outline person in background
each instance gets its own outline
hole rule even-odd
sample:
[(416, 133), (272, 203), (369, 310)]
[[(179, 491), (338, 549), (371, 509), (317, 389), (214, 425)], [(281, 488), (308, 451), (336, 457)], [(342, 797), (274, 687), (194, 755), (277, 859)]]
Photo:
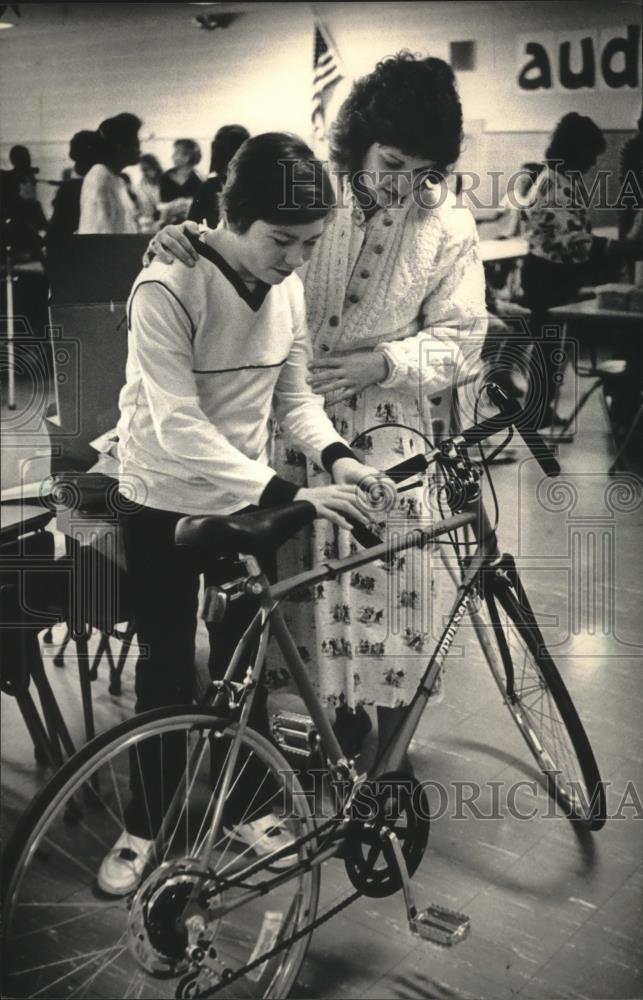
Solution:
[(122, 113), (101, 123), (98, 130), (100, 148), (97, 161), (84, 178), (81, 190), (80, 220), (78, 230), (79, 234), (117, 234), (136, 233), (138, 229), (138, 213), (135, 202), (130, 195), (127, 184), (121, 174), (126, 167), (138, 163), (140, 156), (139, 130), (142, 124), (139, 118), (129, 113)]
[[(636, 186), (639, 191), (643, 191), (643, 113), (638, 120), (638, 134), (627, 141), (622, 148), (620, 158), (620, 181), (622, 186), (628, 178), (632, 187)], [(634, 198), (629, 197), (627, 205), (622, 208), (619, 217), (619, 236), (624, 237), (628, 236), (639, 218), (643, 215), (643, 205), (634, 203)]]
[(159, 217), (160, 191), (160, 185), (163, 172), (160, 162), (156, 157), (150, 154), (145, 154), (140, 157), (139, 165), (141, 173), (141, 177), (135, 188), (135, 192), (141, 214), (140, 225), (141, 230), (152, 232), (156, 230)]
[(12, 171), (3, 171), (2, 188), (3, 214), (17, 223), (29, 226), (37, 232), (44, 233), (47, 228), (47, 221), (40, 203), (37, 199), (36, 191), (37, 175), (40, 169), (32, 166), (31, 155), (27, 146), (15, 145), (10, 149), (9, 156), (12, 167)]
[(70, 142), (69, 157), (74, 162), (74, 171), (72, 176), (62, 181), (54, 197), (52, 205), (52, 214), (49, 224), (49, 234), (56, 236), (71, 236), (78, 230), (80, 219), (81, 190), (84, 177), (95, 164), (100, 153), (100, 140), (96, 131), (84, 130), (74, 134)]
[(530, 365), (532, 381), (540, 390), (533, 394), (534, 402), (532, 417), (536, 428), (553, 429), (564, 420), (555, 413), (555, 401), (560, 369), (560, 342), (549, 330), (547, 338), (540, 336), (550, 308), (574, 301), (583, 285), (599, 283), (611, 279), (615, 262), (640, 253), (634, 240), (610, 240), (593, 235), (589, 208), (578, 194), (578, 183), (594, 166), (607, 147), (602, 131), (589, 117), (571, 111), (558, 121), (545, 154), (545, 165), (531, 189), (524, 212), (528, 250), (522, 269), (523, 302), (531, 311), (534, 342)]
[(521, 165), (520, 170), (514, 178), (511, 191), (507, 191), (500, 203), (500, 210), (494, 221), (502, 219), (502, 226), (496, 236), (500, 239), (507, 239), (522, 235), (525, 231), (526, 226), (524, 211), (529, 203), (529, 193), (544, 165), (536, 162), (526, 162)]
[(204, 224), (213, 229), (219, 224), (219, 196), (225, 184), (229, 163), (240, 147), (250, 134), (246, 128), (240, 125), (234, 124), (220, 127), (211, 144), (210, 174), (193, 200), (188, 216), (189, 220)]
[[(356, 486), (377, 471), (359, 462), (324, 413), (324, 402), (306, 383), (310, 350), (302, 283), (295, 270), (310, 257), (334, 201), (329, 176), (309, 148), (297, 136), (269, 132), (248, 141), (234, 158), (222, 196), (222, 225), (190, 243), (198, 258), (193, 270), (156, 263), (137, 277), (128, 304), (129, 332), (126, 383), (120, 395), (119, 449), (120, 479), (134, 503), (120, 521), (142, 655), (136, 665), (136, 712), (190, 702), (195, 688), (194, 653), (200, 569), (188, 550), (175, 544), (175, 526), (184, 515), (232, 514), (302, 500), (312, 505), (314, 515), (345, 529), (352, 520), (368, 525), (370, 518), (360, 505)], [(137, 885), (152, 852), (165, 805), (171, 800), (185, 764), (185, 748), (168, 737), (161, 750), (162, 771), (142, 753), (139, 766), (131, 765), (132, 799), (124, 810), (126, 828), (99, 868), (98, 885), (109, 894), (124, 895)], [(250, 760), (227, 798), (225, 819), (248, 850), (267, 855), (293, 842), (272, 808), (261, 765)], [(332, 473), (333, 483), (307, 488), (276, 474), (270, 464), (270, 417), (273, 410), (291, 440)], [(250, 598), (236, 601), (222, 631), (211, 625), (211, 676), (222, 678), (236, 643), (254, 615), (256, 603)], [(257, 690), (249, 723), (270, 739), (265, 692)], [(291, 163), (298, 182), (289, 206), (283, 207), (283, 163)], [(222, 568), (214, 563), (205, 580)]]
[(11, 247), (14, 261), (27, 262), (37, 260), (43, 262), (43, 239), (48, 227), (47, 219), (36, 194), (36, 176), (39, 172), (38, 168), (33, 166), (29, 149), (22, 145), (14, 145), (8, 154), (13, 169), (0, 171), (0, 218), (2, 245)]
[(194, 139), (180, 139), (175, 141), (173, 153), (173, 167), (162, 175), (160, 182), (160, 209), (163, 220), (175, 222), (184, 220), (187, 216), (193, 199), (199, 194), (203, 181), (193, 168), (201, 161), (201, 149)]
[(22, 198), (20, 192), (21, 186), (26, 184), (35, 185), (38, 168), (32, 166), (31, 154), (28, 148), (22, 145), (14, 145), (9, 152), (9, 159), (12, 169), (0, 171), (0, 202), (3, 221), (10, 218), (15, 220), (20, 211)]
[[(485, 282), (474, 218), (445, 187), (444, 178), (459, 157), (462, 138), (462, 110), (452, 69), (442, 59), (418, 57), (404, 51), (379, 63), (374, 71), (356, 82), (340, 110), (332, 132), (331, 153), (340, 184), (339, 203), (310, 259), (304, 278), (308, 319), (315, 352), (310, 374), (312, 389), (325, 395), (328, 415), (348, 443), (376, 424), (398, 422), (434, 438), (431, 397), (448, 393), (457, 377), (461, 361), (460, 344), (483, 337), (486, 329)], [(424, 672), (430, 642), (440, 628), (439, 585), (444, 574), (427, 574), (424, 561), (405, 557), (385, 567), (371, 566), (365, 580), (359, 573), (326, 583), (312, 601), (288, 605), (293, 633), (324, 704), (336, 713), (336, 732), (347, 753), (356, 754), (371, 722), (362, 705), (377, 705), (380, 749), (388, 743)], [(349, 532), (317, 524), (307, 537), (303, 532), (279, 559), (283, 576), (332, 557), (349, 555), (353, 542)], [(412, 431), (391, 427), (364, 437), (355, 450), (383, 470), (415, 454), (424, 444)], [(327, 474), (276, 439), (277, 466), (310, 487), (328, 482)], [(182, 229), (171, 227), (155, 236), (151, 246), (166, 259), (194, 260), (189, 241)], [(391, 525), (429, 521), (433, 516), (424, 496), (403, 495), (390, 513)], [(389, 610), (391, 592), (397, 595), (401, 629), (392, 629)]]
[[(620, 178), (621, 186), (627, 183), (630, 189), (635, 189), (638, 194), (643, 191), (643, 114), (638, 119), (638, 134), (626, 142), (621, 150), (620, 169)], [(632, 241), (640, 246), (643, 242), (643, 206), (638, 198), (630, 196), (619, 212), (618, 229), (620, 237)], [(639, 285), (643, 285), (643, 264), (639, 261), (632, 260), (628, 262), (629, 278)]]

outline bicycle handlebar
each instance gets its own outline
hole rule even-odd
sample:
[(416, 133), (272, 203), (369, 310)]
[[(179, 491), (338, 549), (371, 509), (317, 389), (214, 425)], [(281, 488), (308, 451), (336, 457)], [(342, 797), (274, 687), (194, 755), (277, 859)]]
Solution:
[[(478, 444), (502, 430), (514, 426), (518, 433), (546, 476), (554, 477), (560, 474), (560, 466), (553, 451), (536, 431), (526, 429), (524, 425), (526, 420), (525, 412), (515, 400), (511, 400), (495, 383), (489, 383), (486, 388), (492, 401), (500, 411), (498, 415), (488, 418), (447, 440), (444, 444), (448, 447), (450, 443), (467, 445)], [(432, 462), (440, 458), (440, 450), (436, 448), (434, 453), (416, 455), (385, 470), (385, 474), (395, 482), (400, 482), (416, 474), (424, 472)], [(352, 535), (364, 548), (371, 548), (381, 540), (367, 528), (362, 525), (355, 525), (352, 529)]]
[(494, 383), (488, 383), (487, 388), (488, 395), (492, 401), (511, 422), (527, 447), (540, 466), (545, 475), (549, 477), (554, 477), (559, 475), (561, 471), (560, 466), (553, 450), (535, 430), (530, 430), (525, 427), (526, 421), (526, 413), (516, 401), (511, 399)]
[[(494, 383), (488, 383), (487, 390), (491, 399), (501, 412), (496, 416), (488, 418), (456, 435), (444, 444), (462, 444), (466, 446), (479, 443), (499, 432), (513, 425), (547, 477), (553, 477), (560, 474), (560, 466), (553, 451), (536, 431), (525, 429), (526, 416), (524, 411), (516, 401), (512, 400)], [(395, 481), (401, 481), (414, 474), (423, 472), (433, 460), (439, 458), (439, 452), (437, 448), (433, 455), (417, 455), (386, 470), (385, 474)]]

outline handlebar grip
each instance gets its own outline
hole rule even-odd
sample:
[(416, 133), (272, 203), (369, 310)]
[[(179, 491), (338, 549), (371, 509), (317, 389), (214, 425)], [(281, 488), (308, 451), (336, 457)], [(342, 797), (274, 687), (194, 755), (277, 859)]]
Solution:
[(492, 401), (501, 411), (502, 415), (514, 425), (517, 431), (546, 476), (555, 477), (560, 474), (561, 469), (553, 450), (535, 430), (528, 429), (524, 426), (526, 422), (526, 416), (525, 412), (516, 400), (511, 399), (494, 383), (488, 383), (487, 391)]
[(357, 523), (351, 528), (351, 533), (354, 539), (364, 548), (370, 548), (380, 544), (383, 540), (361, 523)]
[(560, 465), (552, 449), (542, 438), (537, 432), (522, 429), (518, 423), (515, 424), (516, 428), (520, 436), (527, 447), (540, 466), (545, 475), (549, 477), (555, 477), (559, 475), (561, 471)]
[(402, 481), (415, 474), (425, 471), (429, 464), (428, 460), (424, 454), (418, 454), (384, 471), (384, 474), (394, 481)]
[[(396, 482), (400, 482), (415, 474), (422, 472), (428, 467), (429, 463), (425, 455), (418, 454), (386, 470), (384, 474)], [(363, 547), (368, 548), (381, 544), (382, 539), (360, 523), (356, 523), (351, 530), (352, 537)]]

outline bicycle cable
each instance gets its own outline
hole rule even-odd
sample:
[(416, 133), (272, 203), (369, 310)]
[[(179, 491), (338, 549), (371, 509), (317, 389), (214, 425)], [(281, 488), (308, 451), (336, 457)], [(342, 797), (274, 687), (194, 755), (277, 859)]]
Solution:
[[(492, 455), (486, 455), (482, 446), (482, 442), (479, 442), (477, 446), (479, 451), (484, 475), (488, 482), (494, 506), (494, 514), (493, 523), (490, 531), (485, 538), (481, 540), (479, 544), (483, 544), (494, 535), (498, 528), (500, 515), (499, 503), (489, 466), (492, 459), (498, 455), (507, 445), (513, 436), (513, 430), (511, 427), (507, 436), (500, 446), (493, 450)], [(480, 402), (485, 389), (483, 385), (478, 392), (474, 405), (474, 415), (473, 413), (474, 424), (478, 424), (478, 414)]]

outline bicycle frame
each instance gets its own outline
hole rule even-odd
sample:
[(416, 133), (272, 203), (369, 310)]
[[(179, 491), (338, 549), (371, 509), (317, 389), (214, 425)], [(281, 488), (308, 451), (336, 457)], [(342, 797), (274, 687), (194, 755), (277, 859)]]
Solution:
[(249, 690), (239, 724), (240, 728), (245, 723), (264, 662), (268, 622), (300, 695), (321, 739), (331, 770), (339, 767), (347, 771), (349, 767), (327, 716), (312, 686), (307, 669), (285, 622), (279, 605), (282, 600), (300, 587), (318, 584), (379, 559), (384, 559), (420, 544), (427, 544), (454, 530), (470, 525), (478, 545), (441, 635), (399, 729), (388, 748), (375, 765), (375, 774), (397, 769), (403, 761), (406, 750), (414, 734), (431, 691), (463, 617), (469, 607), (481, 569), (498, 560), (497, 544), (482, 503), (479, 497), (462, 512), (445, 518), (429, 530), (413, 529), (398, 540), (386, 542), (341, 559), (328, 560), (316, 568), (271, 585), (261, 572), (255, 559), (247, 556), (244, 560), (252, 578), (251, 591), (260, 598), (260, 608), (245, 632), (227, 669), (224, 680), (229, 683), (236, 674), (242, 659), (261, 635), (260, 644), (245, 680)]
[[(464, 616), (469, 614), (486, 660), (493, 669), (499, 666), (498, 652), (489, 635), (488, 626), (480, 614), (474, 595), (485, 596), (489, 571), (502, 570), (503, 562), (496, 536), (485, 509), (480, 489), (474, 489), (460, 505), (455, 497), (448, 498), (452, 513), (429, 530), (413, 529), (398, 540), (379, 544), (341, 559), (330, 559), (316, 567), (271, 585), (253, 557), (242, 557), (250, 575), (246, 589), (259, 599), (259, 609), (243, 636), (227, 668), (224, 681), (232, 682), (242, 660), (259, 638), (258, 649), (246, 674), (247, 696), (243, 703), (238, 732), (243, 735), (265, 658), (269, 624), (300, 695), (321, 739), (332, 778), (349, 778), (354, 789), (358, 777), (351, 762), (346, 760), (329, 720), (315, 693), (306, 668), (282, 615), (280, 602), (299, 587), (318, 584), (379, 559), (384, 559), (417, 545), (425, 545), (452, 531), (470, 526), (477, 548), (466, 560), (466, 567), (446, 623), (412, 699), (388, 744), (380, 753), (373, 767), (373, 778), (401, 767), (438, 676)], [(516, 404), (510, 404), (497, 387), (490, 385), (488, 393), (505, 414), (500, 418), (490, 418), (451, 440), (449, 449), (434, 450), (425, 463), (425, 468), (436, 458), (446, 465), (459, 458), (456, 446), (474, 444), (515, 423), (520, 410)], [(559, 467), (549, 451), (537, 435), (518, 431), (547, 475), (558, 475)], [(212, 847), (220, 820), (232, 770), (229, 766), (206, 849)], [(501, 647), (501, 665), (507, 674), (508, 698), (512, 697), (513, 684)], [(513, 568), (512, 582), (522, 603), (524, 593)]]

